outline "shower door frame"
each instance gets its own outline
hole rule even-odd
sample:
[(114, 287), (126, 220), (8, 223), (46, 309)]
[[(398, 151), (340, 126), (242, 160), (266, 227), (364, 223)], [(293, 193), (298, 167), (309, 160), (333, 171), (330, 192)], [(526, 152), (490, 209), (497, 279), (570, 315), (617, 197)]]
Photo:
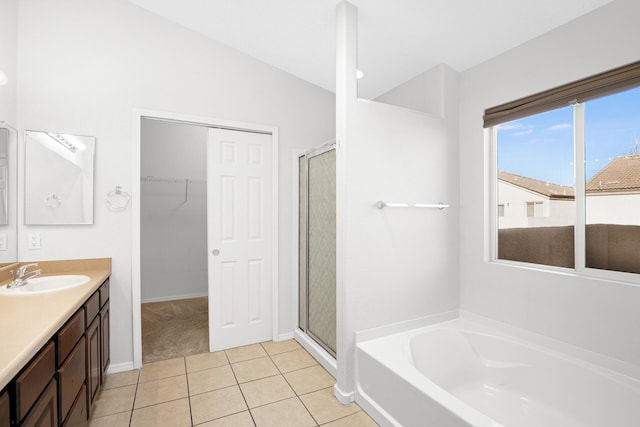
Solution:
[[(294, 248), (296, 261), (297, 259), (294, 278), (297, 278), (296, 295), (297, 321), (295, 337), (307, 350), (311, 352), (334, 377), (337, 373), (337, 347), (335, 352), (331, 349), (309, 330), (308, 271), (307, 264), (303, 275), (300, 270), (302, 249), (308, 262), (308, 229), (306, 230), (304, 245), (301, 245), (300, 234), (301, 226), (307, 228), (309, 222), (308, 199), (308, 167), (309, 159), (337, 149), (335, 140), (333, 139), (324, 144), (310, 150), (297, 152), (294, 156), (295, 168), (294, 190), (295, 198), (294, 204), (295, 222), (294, 237), (295, 243)], [(304, 181), (306, 202), (304, 216), (304, 225), (300, 221), (300, 178), (301, 174), (300, 161), (301, 157), (305, 157), (304, 167), (305, 177)], [(301, 315), (301, 288), (305, 289), (306, 301), (303, 319)], [(304, 283), (300, 282), (304, 275)], [(304, 320), (304, 329), (302, 324), (301, 320)], [(336, 317), (337, 315), (337, 302), (336, 304)]]

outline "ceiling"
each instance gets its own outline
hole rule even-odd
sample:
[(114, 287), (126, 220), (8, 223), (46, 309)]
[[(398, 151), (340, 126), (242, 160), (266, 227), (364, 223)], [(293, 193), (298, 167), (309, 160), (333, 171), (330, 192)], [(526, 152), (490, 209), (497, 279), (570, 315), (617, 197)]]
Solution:
[[(359, 97), (372, 99), (436, 65), (444, 63), (459, 71), (463, 71), (608, 3), (613, 0), (350, 0), (358, 9), (358, 66), (366, 75), (359, 83)], [(338, 0), (128, 0), (148, 10), (330, 91), (335, 91), (335, 11)]]

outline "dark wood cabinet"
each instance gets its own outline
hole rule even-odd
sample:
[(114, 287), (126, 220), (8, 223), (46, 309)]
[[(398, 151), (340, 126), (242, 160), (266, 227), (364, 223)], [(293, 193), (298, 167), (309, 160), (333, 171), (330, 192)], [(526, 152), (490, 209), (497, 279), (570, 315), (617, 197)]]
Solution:
[(9, 427), (11, 423), (10, 412), (10, 408), (9, 395), (7, 391), (3, 391), (0, 395), (0, 427)]
[(36, 402), (55, 374), (55, 346), (53, 341), (50, 341), (27, 365), (14, 381), (15, 391), (15, 413), (17, 421), (22, 421)]
[(87, 425), (93, 403), (97, 397), (110, 361), (109, 351), (110, 325), (109, 280), (107, 279), (84, 303), (52, 338), (20, 372), (0, 395), (0, 427), (22, 426), (31, 427), (45, 427), (54, 426), (75, 427)]
[(54, 427), (58, 425), (57, 404), (57, 384), (55, 379), (53, 378), (45, 390), (29, 413), (27, 417), (21, 425), (21, 427)]
[(107, 302), (105, 306), (101, 309), (100, 316), (100, 326), (101, 348), (101, 383), (103, 383), (106, 372), (110, 362), (110, 313), (109, 302)]
[(86, 354), (86, 366), (87, 406), (89, 417), (93, 403), (97, 397), (100, 386), (100, 381), (102, 369), (101, 361), (100, 328), (100, 318), (94, 318), (85, 335), (87, 349)]
[[(63, 423), (72, 407), (85, 383), (86, 373), (86, 347), (84, 335), (81, 338), (67, 358), (58, 368), (58, 409), (61, 425)], [(86, 401), (86, 394), (84, 398)]]

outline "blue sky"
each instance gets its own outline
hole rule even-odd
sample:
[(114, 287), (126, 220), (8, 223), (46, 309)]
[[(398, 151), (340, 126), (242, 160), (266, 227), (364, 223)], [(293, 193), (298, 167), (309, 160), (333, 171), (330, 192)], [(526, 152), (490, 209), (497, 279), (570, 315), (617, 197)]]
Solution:
[[(498, 170), (563, 185), (574, 185), (573, 165), (574, 161), (573, 144), (573, 107), (569, 106), (500, 125), (498, 129)], [(591, 101), (585, 103), (585, 155), (587, 180), (615, 157), (632, 153), (635, 140), (640, 141), (640, 87)]]

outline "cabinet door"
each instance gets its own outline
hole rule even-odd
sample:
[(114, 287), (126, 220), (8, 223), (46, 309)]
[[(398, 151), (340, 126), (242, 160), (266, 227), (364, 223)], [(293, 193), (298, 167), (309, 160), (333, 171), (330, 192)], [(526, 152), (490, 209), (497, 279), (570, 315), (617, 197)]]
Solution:
[(100, 315), (100, 319), (101, 355), (101, 383), (105, 382), (104, 381), (104, 376), (109, 365), (110, 361), (110, 305), (108, 301), (105, 305), (101, 310)]
[(87, 406), (90, 415), (93, 402), (97, 396), (99, 390), (102, 367), (101, 362), (101, 352), (100, 343), (101, 339), (100, 334), (100, 319), (96, 318), (91, 324), (87, 330), (85, 338), (86, 338), (87, 352), (86, 356)]
[(50, 379), (55, 375), (55, 346), (53, 342), (49, 342), (40, 352), (27, 366), (15, 380), (15, 411), (17, 420), (20, 421), (25, 417), (49, 383)]
[(64, 421), (85, 381), (86, 369), (86, 347), (84, 335), (64, 363), (58, 371), (59, 389), (59, 408), (60, 422)]
[(44, 392), (37, 401), (22, 425), (22, 427), (54, 427), (58, 425), (57, 406), (57, 387), (56, 380), (52, 379)]
[(9, 397), (8, 392), (4, 391), (0, 396), (0, 427), (10, 427), (10, 414)]

